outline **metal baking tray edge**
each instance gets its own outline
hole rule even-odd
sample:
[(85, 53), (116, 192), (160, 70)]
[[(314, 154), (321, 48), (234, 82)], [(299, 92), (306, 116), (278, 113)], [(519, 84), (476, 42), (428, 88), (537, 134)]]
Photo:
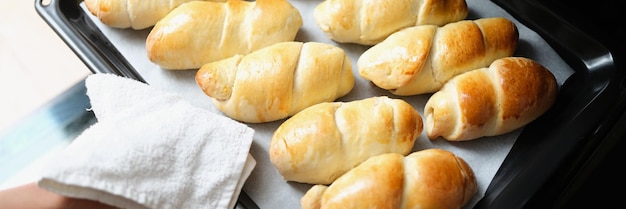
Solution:
[[(557, 208), (567, 200), (565, 189), (578, 174), (590, 157), (598, 154), (598, 148), (605, 138), (612, 130), (626, 104), (624, 93), (624, 76), (616, 67), (612, 53), (603, 45), (533, 0), (492, 0), (524, 24), (542, 36), (576, 72), (562, 84), (557, 101), (548, 112), (525, 127), (490, 184), (483, 198), (476, 204), (474, 208)], [(99, 30), (80, 7), (81, 0), (35, 0), (35, 9), (42, 18), (84, 63), (94, 73), (112, 73), (146, 82)], [(258, 208), (242, 190), (239, 203), (243, 208)]]

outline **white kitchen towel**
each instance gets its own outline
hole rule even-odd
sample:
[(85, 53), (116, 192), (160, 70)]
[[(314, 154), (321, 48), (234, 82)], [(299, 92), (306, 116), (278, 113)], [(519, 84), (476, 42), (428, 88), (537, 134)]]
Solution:
[(50, 167), (44, 171), (38, 183), (40, 187), (65, 196), (95, 200), (121, 208), (220, 208), (229, 209), (233, 208), (244, 183), (256, 164), (249, 152), (253, 138), (254, 130), (244, 124), (193, 106), (176, 94), (159, 91), (144, 83), (111, 74), (94, 74), (86, 78), (87, 91), (97, 122), (82, 133), (50, 162)]

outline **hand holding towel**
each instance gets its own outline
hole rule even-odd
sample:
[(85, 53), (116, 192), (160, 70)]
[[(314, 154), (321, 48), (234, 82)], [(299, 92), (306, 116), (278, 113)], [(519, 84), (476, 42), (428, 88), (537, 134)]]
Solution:
[(95, 74), (89, 76), (86, 81), (87, 92), (95, 115), (98, 121), (79, 136), (63, 151), (51, 161), (50, 167), (43, 174), (38, 183), (40, 187), (70, 197), (96, 200), (112, 206), (125, 208), (233, 208), (244, 183), (256, 164), (249, 151), (253, 138), (254, 130), (243, 124), (230, 119), (193, 106), (178, 95), (159, 91), (144, 83), (110, 74)]

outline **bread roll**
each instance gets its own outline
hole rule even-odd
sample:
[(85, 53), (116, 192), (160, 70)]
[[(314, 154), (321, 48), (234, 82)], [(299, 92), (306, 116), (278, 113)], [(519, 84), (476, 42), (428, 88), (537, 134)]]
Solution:
[[(112, 27), (125, 29), (130, 28), (138, 30), (154, 26), (158, 21), (164, 17), (171, 11), (179, 5), (194, 0), (111, 0), (84, 0), (85, 5), (89, 12), (100, 20), (104, 24)], [(214, 1), (227, 1), (225, 0), (211, 0)]]
[(431, 93), (440, 89), (446, 81), (461, 73), (487, 66), (495, 60), (504, 57), (512, 56), (517, 46), (519, 34), (516, 25), (510, 20), (500, 17), (493, 17), (474, 20), (465, 20), (448, 24), (442, 27), (432, 25), (411, 27), (395, 33), (382, 42), (365, 51), (358, 60), (357, 67), (361, 77), (371, 81), (380, 88), (389, 90), (394, 94), (404, 96)]
[(354, 85), (354, 78), (350, 59), (341, 48), (328, 44), (312, 42), (305, 43), (299, 42), (281, 42), (259, 50), (244, 56), (240, 55), (206, 64), (199, 69), (195, 78), (197, 83), (205, 94), (211, 97), (216, 107), (232, 118), (243, 122), (256, 123), (274, 121), (288, 117), (311, 105), (323, 102), (330, 102), (349, 93)]
[(519, 128), (536, 119), (550, 108), (556, 99), (558, 86), (554, 76), (550, 71), (538, 63), (530, 59), (521, 57), (508, 57), (494, 61), (489, 67), (468, 72), (451, 79), (440, 91), (436, 93), (427, 101), (424, 112), (426, 120), (426, 129), (429, 139), (435, 139), (440, 136), (451, 141), (458, 141), (475, 139), (484, 136), (491, 136), (503, 134)]
[(403, 100), (381, 96), (348, 102), (332, 102), (317, 104), (305, 109), (287, 120), (277, 128), (270, 142), (269, 153), (271, 161), (285, 180), (313, 184), (329, 184), (337, 178), (355, 166), (372, 156), (391, 152), (406, 155), (413, 149), (415, 140), (421, 133), (423, 129), (422, 119), (418, 112), (409, 104)]
[(332, 208), (348, 209), (353, 208), (383, 208), (398, 209), (402, 208), (441, 209), (460, 209), (477, 193), (476, 179), (470, 166), (461, 158), (448, 151), (440, 149), (427, 149), (412, 153), (405, 157), (401, 154), (393, 153), (382, 154), (370, 158), (333, 182), (330, 186), (318, 185), (313, 186), (301, 199), (301, 205), (303, 209)]
[(231, 57), (237, 54), (243, 55), (278, 42), (293, 41), (299, 29), (303, 24), (301, 15), (297, 9), (286, 0), (260, 0), (254, 1), (230, 0), (226, 2), (194, 1), (180, 5), (155, 25), (149, 34), (146, 41), (146, 49), (149, 60), (165, 69), (177, 70), (196, 69), (207, 63)]
[(468, 8), (465, 0), (349, 0), (325, 0), (314, 9), (314, 17), (317, 24), (330, 38), (338, 42), (345, 43), (355, 43), (365, 45), (373, 45), (383, 40), (392, 33), (404, 28), (419, 25), (433, 24), (434, 25), (441, 25), (465, 19), (468, 13)]

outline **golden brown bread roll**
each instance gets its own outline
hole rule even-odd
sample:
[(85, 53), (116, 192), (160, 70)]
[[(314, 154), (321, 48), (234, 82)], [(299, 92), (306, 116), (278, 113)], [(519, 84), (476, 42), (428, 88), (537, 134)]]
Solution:
[(149, 34), (146, 41), (146, 49), (149, 60), (165, 69), (179, 70), (190, 69), (196, 69), (207, 63), (231, 57), (237, 54), (243, 55), (278, 42), (293, 41), (299, 29), (303, 24), (301, 15), (297, 9), (286, 0), (260, 0), (254, 1), (230, 0), (226, 2), (194, 1), (180, 5), (155, 25)]
[(318, 185), (313, 186), (301, 199), (302, 209), (335, 208), (347, 209), (352, 208), (383, 208), (398, 209), (402, 208), (443, 209), (457, 209), (462, 207), (474, 196), (477, 191), (476, 179), (470, 166), (461, 158), (448, 151), (440, 149), (427, 149), (412, 153), (405, 157), (401, 154), (393, 153), (382, 154), (370, 158), (333, 182), (330, 186)]
[(451, 79), (440, 91), (436, 93), (427, 101), (424, 112), (426, 120), (426, 130), (429, 138), (434, 139), (440, 136), (451, 141), (471, 140), (484, 136), (492, 136), (507, 133), (523, 126), (536, 119), (550, 108), (556, 99), (558, 85), (553, 74), (547, 69), (533, 60), (521, 57), (508, 57), (494, 61), (489, 67), (468, 72)]
[(230, 117), (243, 122), (256, 123), (274, 121), (288, 117), (313, 104), (332, 101), (349, 93), (354, 85), (354, 78), (350, 59), (341, 48), (328, 44), (312, 42), (281, 42), (259, 50), (244, 56), (240, 55), (206, 64), (199, 69), (196, 75), (196, 81), (205, 94), (211, 97), (216, 107)]
[[(85, 5), (89, 12), (100, 20), (104, 24), (112, 27), (121, 28), (144, 29), (153, 26), (161, 19), (167, 15), (171, 11), (179, 5), (194, 0), (113, 0), (84, 0)], [(227, 1), (225, 0), (211, 0), (214, 1)]]
[(487, 66), (496, 59), (504, 57), (512, 56), (517, 46), (519, 35), (516, 25), (510, 20), (500, 17), (493, 17), (474, 20), (464, 20), (439, 27), (431, 25), (411, 27), (395, 33), (382, 42), (365, 51), (358, 60), (357, 66), (360, 76), (371, 81), (380, 88), (386, 89), (397, 95), (414, 95), (434, 92), (440, 89), (446, 81), (461, 73)]
[(271, 161), (285, 180), (313, 184), (330, 184), (337, 178), (355, 166), (372, 156), (391, 152), (406, 155), (413, 149), (415, 140), (421, 133), (423, 129), (422, 119), (418, 112), (408, 103), (403, 100), (381, 96), (348, 102), (330, 102), (317, 104), (303, 110), (281, 124), (274, 133), (270, 142), (269, 153)]
[(392, 33), (404, 28), (419, 25), (441, 25), (465, 19), (468, 13), (468, 8), (465, 0), (405, 0), (401, 1), (395, 0), (325, 0), (314, 9), (314, 17), (319, 28), (335, 41), (343, 43), (356, 43), (364, 45), (373, 45), (383, 40)]

